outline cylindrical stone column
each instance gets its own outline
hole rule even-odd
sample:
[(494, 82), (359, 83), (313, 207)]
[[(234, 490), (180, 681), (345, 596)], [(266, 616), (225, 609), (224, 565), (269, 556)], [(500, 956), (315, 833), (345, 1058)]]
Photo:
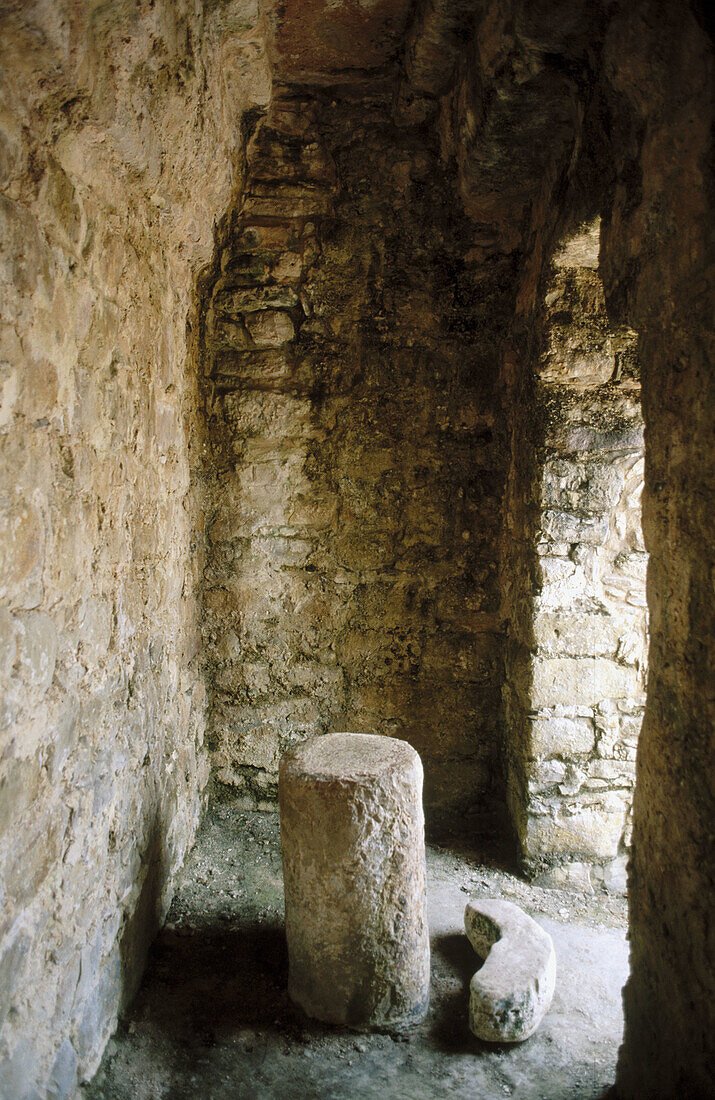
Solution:
[(418, 754), (406, 742), (388, 737), (348, 733), (335, 733), (315, 738), (285, 753), (280, 763), (279, 792), (289, 966), (289, 997), (311, 1017), (352, 1028), (400, 1030), (418, 1022), (425, 1013), (429, 997), (430, 954), (425, 909), (424, 819), (422, 805), (422, 766)]

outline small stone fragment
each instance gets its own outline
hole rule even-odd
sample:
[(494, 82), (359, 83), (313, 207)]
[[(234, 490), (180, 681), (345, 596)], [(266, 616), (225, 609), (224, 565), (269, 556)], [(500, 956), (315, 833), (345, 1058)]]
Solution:
[(473, 895), (465, 908), (465, 927), (467, 936), (475, 951), (486, 961), (470, 982), (469, 1026), (474, 1035), (488, 1042), (521, 1042), (533, 1034), (550, 1005), (554, 991), (556, 968), (555, 954), (551, 938), (536, 922), (513, 903), (498, 899), (484, 899)]

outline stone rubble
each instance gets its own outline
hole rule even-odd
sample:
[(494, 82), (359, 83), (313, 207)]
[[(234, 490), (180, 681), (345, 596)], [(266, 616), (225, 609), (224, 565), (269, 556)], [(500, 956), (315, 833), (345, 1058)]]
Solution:
[(538, 926), (537, 922), (512, 902), (473, 895), (467, 903), (464, 916), (466, 934), (473, 948), (485, 961), (470, 983), (469, 1026), (475, 1037), (490, 1042), (522, 1042), (534, 1033), (551, 1005), (556, 979), (556, 957), (551, 937)]

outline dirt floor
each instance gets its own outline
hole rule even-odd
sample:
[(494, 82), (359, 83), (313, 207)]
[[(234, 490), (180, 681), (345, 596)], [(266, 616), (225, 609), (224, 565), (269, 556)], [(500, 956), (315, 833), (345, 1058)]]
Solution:
[[(270, 1098), (289, 1100), (353, 1100), (357, 1098), (517, 1098), (521, 1100), (586, 1100), (606, 1096), (612, 1083), (622, 1028), (621, 989), (628, 971), (624, 899), (540, 889), (463, 851), (433, 846), (428, 849), (428, 911), (432, 943), (432, 988), (430, 1009), (424, 1023), (407, 1037), (348, 1033), (306, 1019), (290, 1004), (286, 992), (287, 973), (278, 820), (276, 815), (242, 812), (221, 803), (212, 805), (182, 875), (166, 926), (155, 944), (143, 984), (130, 1013), (111, 1040), (95, 1080), (82, 1091), (83, 1100), (231, 1100)], [(556, 992), (550, 1010), (534, 1037), (519, 1045), (487, 1045), (472, 1037), (467, 1026), (468, 983), (479, 964), (463, 932), (463, 909), (469, 893), (512, 899), (537, 919), (554, 939), (558, 965)]]

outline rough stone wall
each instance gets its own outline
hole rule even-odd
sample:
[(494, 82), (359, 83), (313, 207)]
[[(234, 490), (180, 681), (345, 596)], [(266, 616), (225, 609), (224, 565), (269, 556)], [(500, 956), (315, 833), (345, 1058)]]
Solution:
[(189, 475), (198, 443), (198, 389), (188, 324), (197, 269), (211, 258), (214, 220), (225, 209), (236, 181), (240, 110), (268, 90), (251, 4), (225, 4), (207, 20), (199, 3), (4, 4), (0, 21), (0, 674), (0, 1094), (5, 1097), (68, 1096), (78, 1079), (92, 1075), (121, 1003), (135, 989), (147, 947), (170, 897), (172, 876), (193, 837), (207, 771), (203, 742), (205, 693), (198, 663), (197, 580), (200, 573), (200, 522)]
[[(205, 581), (216, 760), (258, 800), (271, 793), (272, 750), (247, 764), (231, 755), (236, 744), (272, 745), (286, 727), (264, 721), (268, 685), (283, 707), (320, 694), (310, 686), (315, 666), (340, 672), (323, 697), (345, 697), (344, 722), (360, 721), (361, 668), (382, 704), (426, 684), (438, 703), (464, 650), (429, 677), (432, 630), (454, 621), (442, 610), (417, 613), (410, 584), (438, 594), (440, 553), (452, 546), (456, 577), (472, 576), (456, 551), (464, 524), (431, 549), (429, 570), (344, 565), (340, 536), (366, 530), (378, 548), (408, 548), (408, 524), (393, 527), (421, 435), (438, 452), (450, 487), (479, 463), (478, 425), (464, 453), (452, 428), (431, 434), (464, 352), (455, 334), (453, 246), (419, 238), (444, 203), (456, 238), (463, 236), (455, 203), (419, 128), (438, 114), (442, 148), (458, 162), (461, 196), (477, 228), (459, 294), (485, 308), (464, 344), (485, 369), (468, 374), (479, 390), (479, 417), (496, 408), (493, 349), (477, 351), (480, 320), (499, 319), (513, 257), (525, 249), (530, 288), (539, 284), (574, 168), (595, 137), (583, 120), (599, 110), (607, 171), (594, 187), (608, 189), (602, 268), (609, 314), (638, 331), (647, 443), (644, 506), (651, 618), (649, 695), (638, 753), (630, 886), (632, 962), (619, 1086), (623, 1097), (709, 1095), (714, 967), (708, 940), (712, 891), (712, 600), (712, 280), (710, 272), (712, 52), (700, 6), (644, 0), (614, 4), (433, 1), (420, 11), (399, 102), (406, 133), (391, 130), (384, 104), (346, 114), (341, 98), (326, 101), (354, 134), (353, 149), (322, 134), (338, 173), (331, 197), (342, 217), (309, 218), (318, 231), (315, 298), (287, 308), (295, 331), (283, 381), (244, 385), (241, 372), (280, 344), (280, 332), (239, 323), (252, 351), (228, 385), (210, 386), (212, 494), (239, 472), (260, 467), (229, 457), (246, 442), (241, 402), (256, 402), (259, 438), (267, 454), (282, 398), (296, 425), (294, 399), (305, 398), (311, 436), (294, 444), (303, 479), (295, 501), (276, 492), (277, 529), (213, 538)], [(192, 271), (209, 257), (212, 218), (230, 202), (228, 158), (240, 109), (268, 98), (254, 10), (235, 4), (152, 3), (3, 5), (0, 182), (3, 350), (0, 365), (2, 443), (0, 673), (3, 678), (0, 965), (2, 1090), (28, 1096), (42, 1079), (60, 1096), (90, 1070), (114, 1017), (119, 975), (130, 990), (170, 874), (191, 834), (200, 780), (201, 693), (192, 591), (199, 568), (201, 519), (186, 487), (197, 398), (184, 365)], [(511, 350), (504, 379), (521, 419), (512, 425), (508, 505), (540, 499), (541, 485), (524, 431), (535, 390), (531, 357)], [(439, 728), (459, 740), (451, 759), (432, 736), (436, 775), (465, 776), (472, 795), (491, 734), (477, 744), (454, 718), (469, 710), (471, 686), (456, 684), (457, 706)], [(450, 275), (438, 312), (417, 338), (404, 332), (399, 286), (420, 293), (427, 270), (437, 289), (444, 256)], [(366, 491), (355, 487), (352, 430), (359, 446), (401, 473), (388, 512), (379, 493), (380, 466)], [(308, 611), (310, 626), (293, 659), (266, 655), (277, 628)], [(230, 747), (219, 710), (235, 687), (249, 723)], [(281, 545), (299, 561), (244, 573), (222, 554), (274, 556)], [(344, 526), (297, 522), (313, 496), (341, 507)], [(375, 195), (384, 224), (411, 226), (410, 264), (394, 287), (406, 250), (372, 222)], [(474, 634), (502, 647), (489, 604), (472, 608)], [(402, 422), (414, 416), (414, 434), (386, 430), (396, 369)], [(245, 641), (258, 679), (244, 691), (236, 643)], [(374, 107), (391, 147), (377, 158), (368, 133)], [(485, 468), (503, 480), (506, 462), (498, 431)], [(331, 637), (354, 648), (323, 657), (322, 630), (335, 612)], [(535, 535), (541, 508), (524, 509), (514, 531)], [(304, 600), (282, 602), (283, 583), (302, 575)], [(476, 526), (489, 568), (495, 559), (489, 521)], [(303, 557), (302, 534), (314, 530), (320, 564)], [(388, 654), (372, 643), (387, 621), (395, 625)], [(241, 610), (264, 593), (269, 612), (252, 618)], [(536, 586), (530, 573), (523, 600), (507, 605), (522, 615)], [(344, 605), (364, 617), (355, 629), (337, 613)], [(346, 424), (345, 409), (362, 402), (361, 420)], [(388, 60), (373, 38), (368, 65)], [(421, 641), (419, 677), (412, 673), (414, 641)], [(216, 495), (208, 517), (218, 521), (223, 505)], [(293, 728), (315, 729), (310, 711)], [(227, 519), (240, 498), (225, 493)], [(249, 228), (271, 230), (271, 215)]]
[[(631, 976), (624, 992), (625, 1032), (616, 1091), (625, 1098), (706, 1097), (712, 1090), (712, 1047), (715, 961), (712, 954), (713, 699), (712, 509), (713, 505), (712, 238), (712, 165), (713, 57), (711, 27), (701, 4), (673, 5), (654, 0), (612, 4), (506, 4), (496, 0), (478, 14), (479, 25), (459, 64), (473, 79), (457, 86), (452, 100), (462, 105), (461, 153), (465, 186), (474, 187), (473, 213), (485, 210), (485, 224), (501, 196), (494, 223), (507, 222), (501, 239), (509, 241), (509, 191), (498, 187), (501, 174), (521, 161), (528, 171), (512, 175), (532, 195), (525, 252), (526, 277), (516, 310), (527, 318), (529, 301), (544, 277), (559, 221), (569, 217), (569, 197), (597, 199), (583, 214), (600, 209), (605, 219), (599, 268), (610, 322), (637, 331), (646, 445), (642, 527), (648, 562), (649, 649), (647, 701), (638, 745), (629, 880)], [(499, 113), (535, 95), (526, 119), (539, 115), (539, 81), (548, 92), (546, 74), (536, 63), (548, 44), (554, 78), (580, 72), (579, 85), (588, 95), (572, 112), (573, 140), (559, 166), (536, 177), (527, 169), (533, 144), (513, 150), (522, 133), (519, 111), (499, 122)], [(534, 360), (511, 349), (505, 377), (527, 424), (534, 392), (525, 369)], [(569, 34), (590, 18), (595, 21), (582, 50), (574, 53)], [(530, 473), (528, 462), (518, 464), (528, 490)], [(591, 159), (590, 167), (578, 181), (578, 162)], [(525, 515), (521, 529), (537, 521)]]
[(646, 629), (645, 556), (640, 511), (643, 468), (642, 420), (634, 333), (610, 331), (598, 267), (600, 218), (571, 237), (555, 254), (535, 328), (544, 335), (527, 406), (514, 414), (511, 502), (516, 514), (507, 518), (508, 558), (505, 616), (510, 625), (505, 692), (508, 736), (509, 801), (523, 856), (533, 870), (553, 867), (542, 879), (591, 886), (593, 878), (625, 891), (625, 855), (628, 844), (637, 742), (645, 699)]
[(715, 985), (712, 927), (713, 870), (712, 825), (715, 812), (713, 750), (714, 709), (712, 692), (715, 630), (712, 595), (715, 428), (713, 374), (712, 162), (713, 50), (699, 6), (642, 3), (620, 6), (606, 36), (603, 72), (612, 119), (616, 181), (605, 233), (602, 268), (610, 313), (638, 330), (646, 445), (643, 527), (648, 554), (649, 651), (648, 698), (638, 750), (632, 855), (629, 871), (631, 975), (624, 991), (626, 1022), (617, 1085), (622, 1098), (708, 1097), (712, 1092)]
[(427, 823), (433, 831), (456, 830), (488, 826), (503, 799), (499, 719), (502, 656), (497, 568), (505, 450), (499, 427), (498, 336), (511, 306), (510, 268), (486, 265), (468, 252), (471, 233), (439, 156), (439, 146), (416, 124), (393, 124), (389, 94), (343, 91), (279, 93), (251, 144), (245, 200), (236, 213), (207, 316), (207, 393), (212, 451), (207, 469), (210, 491), (205, 627), (212, 699), (211, 738), (218, 778), (239, 788), (251, 805), (275, 806), (278, 755), (295, 740), (336, 729), (393, 734), (408, 739), (424, 758)]
[[(712, 1047), (715, 961), (712, 954), (713, 698), (712, 510), (713, 506), (712, 235), (712, 166), (713, 56), (711, 23), (702, 4), (649, 0), (601, 5), (587, 3), (513, 4), (495, 0), (477, 13), (475, 30), (459, 57), (454, 93), (463, 181), (474, 216), (495, 227), (493, 240), (524, 246), (526, 277), (516, 309), (525, 318), (531, 314), (528, 304), (544, 276), (560, 218), (569, 217), (569, 198), (586, 199), (584, 217), (600, 209), (604, 219), (600, 265), (609, 319), (637, 331), (645, 429), (644, 542), (648, 555), (649, 656), (647, 702), (638, 744), (629, 881), (631, 976), (625, 990), (625, 1034), (616, 1089), (623, 1098), (706, 1097), (712, 1090)], [(555, 80), (577, 75), (584, 101), (573, 100), (571, 142), (563, 142), (563, 120), (542, 132), (543, 142), (524, 142), (522, 120), (550, 117), (540, 93), (553, 94)], [(535, 394), (527, 368), (534, 360), (518, 344), (509, 351), (505, 380), (526, 424)], [(562, 142), (566, 153), (536, 174), (528, 167)], [(528, 501), (537, 467), (526, 460), (517, 464)], [(517, 530), (528, 531), (536, 516), (522, 515)], [(507, 488), (508, 511), (519, 494)], [(513, 188), (499, 186), (510, 169)], [(591, 160), (579, 180), (579, 162)], [(585, 38), (578, 29), (593, 21)]]
[[(590, 865), (617, 862), (599, 875), (622, 888), (635, 744), (643, 699), (644, 557), (638, 529), (638, 489), (642, 475), (638, 401), (630, 370), (617, 382), (617, 362), (626, 364), (626, 332), (611, 332), (598, 273), (598, 230), (573, 237), (575, 226), (599, 207), (609, 173), (603, 166), (604, 136), (594, 121), (598, 107), (592, 68), (601, 30), (598, 6), (573, 4), (525, 5), (494, 1), (478, 6), (440, 0), (425, 6), (408, 47), (403, 103), (411, 111), (435, 112), (444, 150), (458, 166), (459, 193), (473, 224), (472, 241), (485, 263), (511, 256), (519, 284), (514, 310), (498, 337), (504, 349), (502, 413), (510, 456), (503, 503), (503, 535), (500, 584), (505, 635), (504, 744), (510, 811), (522, 852), (533, 871), (565, 863), (549, 877), (591, 883)], [(550, 256), (565, 233), (573, 234), (569, 247), (551, 266)]]

